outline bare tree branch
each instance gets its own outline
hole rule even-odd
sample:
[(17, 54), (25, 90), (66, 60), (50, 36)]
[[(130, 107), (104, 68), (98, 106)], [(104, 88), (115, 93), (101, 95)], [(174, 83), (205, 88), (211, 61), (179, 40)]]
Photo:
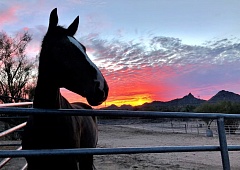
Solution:
[[(27, 45), (31, 40), (32, 39), (28, 32), (26, 32), (21, 35), (20, 34), (13, 38), (9, 36), (5, 33), (4, 32), (0, 32), (0, 96), (8, 96), (5, 98), (0, 98), (3, 102), (18, 102), (17, 98), (21, 98), (30, 96), (30, 95), (26, 93), (31, 91), (31, 89), (27, 90), (27, 88), (31, 88), (35, 85), (29, 86), (27, 86), (27, 83), (32, 79), (34, 79), (34, 75), (30, 73), (34, 67), (34, 63), (28, 60), (25, 54), (26, 47)], [(35, 81), (30, 81), (33, 82)]]

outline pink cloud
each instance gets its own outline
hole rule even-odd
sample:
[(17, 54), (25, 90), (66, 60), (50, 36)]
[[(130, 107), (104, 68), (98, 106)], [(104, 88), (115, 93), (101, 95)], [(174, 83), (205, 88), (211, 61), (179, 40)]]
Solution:
[(0, 27), (4, 27), (3, 26), (16, 21), (18, 20), (18, 18), (16, 14), (20, 8), (20, 6), (18, 5), (13, 5), (15, 6), (11, 6), (8, 8), (4, 9), (0, 11)]

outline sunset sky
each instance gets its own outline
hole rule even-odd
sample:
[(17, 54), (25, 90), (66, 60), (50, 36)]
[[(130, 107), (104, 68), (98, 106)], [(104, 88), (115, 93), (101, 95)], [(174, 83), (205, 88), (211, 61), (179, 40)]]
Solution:
[[(109, 105), (113, 104), (120, 105), (125, 104), (138, 105), (155, 100), (166, 101), (176, 98), (180, 98), (191, 92), (196, 97), (203, 99), (208, 99), (219, 91), (224, 90), (240, 93), (240, 0), (204, 0), (200, 1), (192, 0), (82, 0), (35, 0), (31, 1), (23, 0), (2, 0), (0, 3), (0, 30), (5, 32), (9, 35), (13, 36), (20, 32), (27, 31), (31, 34), (33, 39), (29, 45), (26, 52), (29, 57), (35, 57), (39, 52), (42, 39), (47, 30), (49, 15), (52, 9), (58, 7), (59, 24), (67, 27), (75, 18), (78, 14), (80, 17), (80, 25), (77, 33), (75, 37), (86, 46), (88, 55), (95, 64), (100, 68), (108, 83), (110, 88), (108, 100), (103, 105)], [(62, 93), (71, 101), (83, 101), (82, 97), (74, 94), (62, 88)]]

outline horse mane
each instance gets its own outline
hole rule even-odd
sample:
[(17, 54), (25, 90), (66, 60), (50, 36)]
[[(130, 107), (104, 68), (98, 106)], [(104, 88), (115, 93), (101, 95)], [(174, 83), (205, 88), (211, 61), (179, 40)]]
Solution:
[(91, 106), (85, 103), (81, 102), (74, 102), (70, 104), (73, 106), (77, 106), (73, 108), (78, 108), (80, 105), (80, 109), (93, 109)]

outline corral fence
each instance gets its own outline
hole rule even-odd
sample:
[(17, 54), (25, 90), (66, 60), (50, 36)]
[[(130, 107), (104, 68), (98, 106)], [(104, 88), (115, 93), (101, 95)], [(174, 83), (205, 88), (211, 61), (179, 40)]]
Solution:
[[(23, 128), (26, 124), (26, 122), (25, 122), (18, 125), (8, 129), (0, 132), (0, 138), (2, 138)], [(0, 110), (1, 108), (14, 107), (31, 107), (33, 102), (23, 102), (19, 103), (12, 103), (0, 104)], [(21, 117), (17, 116), (17, 118), (14, 114), (14, 116), (1, 116), (3, 115), (7, 115), (3, 112), (0, 112), (1, 118), (0, 116), (0, 121), (6, 121), (7, 123), (7, 119), (27, 119), (27, 116)], [(17, 147), (16, 151), (17, 150), (21, 150), (22, 149), (21, 144), (13, 143), (9, 143), (5, 144), (0, 144), (0, 147)], [(3, 157), (5, 158), (0, 161), (0, 169), (4, 167), (12, 158), (10, 157)], [(27, 168), (27, 164), (26, 164), (20, 169), (23, 170)]]
[[(104, 120), (100, 119), (98, 122), (100, 123), (98, 124), (105, 124), (120, 125), (128, 127), (128, 125), (134, 125), (135, 128), (141, 128), (139, 129), (161, 132), (169, 133), (186, 134), (193, 134), (201, 136), (208, 136), (208, 132), (212, 134), (213, 135), (208, 137), (217, 136), (218, 136), (217, 120), (212, 120), (210, 125), (206, 123), (208, 122), (200, 119), (186, 119), (188, 120), (183, 119), (179, 120), (173, 119), (166, 119), (162, 120), (156, 119), (152, 121), (150, 120), (140, 119), (139, 121), (137, 120), (129, 120), (128, 118), (128, 122), (123, 122), (122, 120), (110, 119), (111, 123), (108, 123), (108, 119)], [(231, 125), (225, 124), (225, 128), (226, 132), (225, 133), (230, 136), (232, 135), (237, 136), (235, 135), (240, 135), (240, 129), (237, 127), (240, 125)], [(149, 123), (150, 121), (151, 125), (149, 127)]]
[[(240, 119), (240, 115), (236, 114), (209, 113), (198, 113), (176, 112), (163, 112), (141, 111), (134, 111), (112, 110), (69, 110), (65, 109), (57, 110), (53, 110), (25, 108), (6, 108), (0, 107), (0, 114), (15, 115), (20, 115), (24, 116), (31, 115), (42, 115), (46, 114), (58, 116), (56, 115), (90, 116), (88, 115), (97, 116), (101, 116), (105, 117), (109, 116), (124, 117), (130, 117), (153, 118), (175, 118), (183, 119), (187, 118), (194, 119), (216, 119), (219, 139), (219, 145), (209, 145), (187, 146), (164, 146), (142, 147), (116, 148), (90, 148), (68, 149), (58, 149), (36, 150), (21, 150), (21, 147), (17, 150), (0, 150), (0, 158), (21, 157), (31, 156), (68, 155), (99, 155), (122, 154), (152, 153), (182, 152), (203, 152), (220, 151), (221, 155), (223, 170), (230, 170), (229, 151), (240, 151), (240, 145), (228, 145), (227, 143), (225, 130), (224, 123), (224, 119)], [(24, 126), (24, 124), (20, 126)]]

